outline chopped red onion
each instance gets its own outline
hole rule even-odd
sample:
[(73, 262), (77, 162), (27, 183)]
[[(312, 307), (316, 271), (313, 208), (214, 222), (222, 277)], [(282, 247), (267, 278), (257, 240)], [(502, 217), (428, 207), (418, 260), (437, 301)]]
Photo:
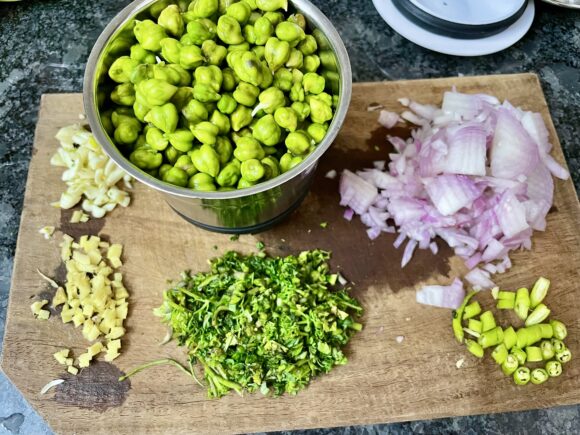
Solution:
[(399, 115), (397, 113), (385, 110), (381, 110), (379, 115), (378, 122), (383, 126), (388, 129), (390, 129), (394, 127), (401, 119)]
[[(386, 167), (383, 161), (374, 162), (372, 168), (353, 173), (345, 169), (340, 180), (341, 204), (349, 207), (344, 215), (349, 221), (355, 212), (369, 228), (368, 234), (371, 239), (378, 238), (381, 232), (393, 232), (393, 222), (399, 234), (393, 245), (399, 249), (407, 240), (402, 259), (402, 268), (410, 261), (416, 249), (428, 249), (436, 255), (438, 248), (435, 238), (440, 237), (464, 260), (469, 271), (464, 278), (476, 289), (487, 289), (495, 286), (490, 275), (504, 272), (511, 267), (509, 252), (518, 249), (531, 249), (533, 230), (545, 230), (546, 217), (553, 202), (553, 175), (566, 180), (570, 174), (550, 154), (549, 134), (541, 115), (516, 108), (507, 101), (501, 103), (493, 96), (481, 94), (463, 94), (453, 91), (444, 93), (442, 108), (421, 104), (406, 98), (398, 100), (407, 108), (400, 117), (417, 125), (407, 140), (397, 137), (386, 137), (394, 148)], [(440, 299), (445, 293), (444, 286), (427, 286), (424, 294), (426, 299), (432, 293)], [(382, 122), (396, 116), (381, 112)]]
[(331, 170), (329, 170), (325, 175), (326, 178), (331, 179), (335, 179), (337, 175), (337, 171), (333, 169)]

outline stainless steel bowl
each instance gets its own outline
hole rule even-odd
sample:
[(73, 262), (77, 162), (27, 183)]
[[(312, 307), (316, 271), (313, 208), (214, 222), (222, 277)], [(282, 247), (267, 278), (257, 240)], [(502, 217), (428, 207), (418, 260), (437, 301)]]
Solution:
[(322, 72), (335, 79), (326, 81), (339, 96), (339, 103), (325, 138), (302, 163), (280, 176), (246, 189), (223, 192), (201, 192), (168, 184), (148, 174), (132, 164), (117, 148), (105, 130), (100, 115), (100, 109), (106, 110), (107, 100), (101, 92), (110, 85), (107, 73), (108, 67), (116, 57), (122, 55), (133, 35), (130, 27), (135, 19), (150, 18), (150, 8), (161, 2), (157, 0), (136, 0), (120, 12), (106, 27), (92, 49), (85, 72), (83, 97), (86, 114), (94, 136), (104, 150), (119, 166), (136, 179), (160, 192), (171, 207), (184, 218), (192, 223), (209, 230), (227, 233), (249, 233), (264, 230), (285, 217), (298, 207), (308, 192), (318, 161), (334, 140), (345, 119), (351, 97), (352, 78), (350, 63), (346, 49), (337, 31), (327, 17), (308, 0), (290, 0), (290, 10), (300, 12), (306, 17), (311, 31), (317, 32), (326, 44)]

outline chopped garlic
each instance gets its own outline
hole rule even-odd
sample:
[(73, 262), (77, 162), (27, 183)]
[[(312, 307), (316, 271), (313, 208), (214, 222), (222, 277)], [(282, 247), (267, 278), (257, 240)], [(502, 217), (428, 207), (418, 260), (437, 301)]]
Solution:
[(53, 226), (43, 226), (39, 231), (39, 233), (43, 235), (46, 240), (47, 238), (47, 240), (51, 238), (55, 231), (55, 227)]
[(70, 223), (84, 223), (88, 221), (89, 219), (89, 215), (88, 215), (81, 210), (75, 210), (72, 215), (70, 221)]
[(404, 336), (397, 336), (395, 339), (397, 343), (401, 344), (404, 340)]
[[(82, 208), (96, 218), (102, 217), (117, 206), (128, 207), (131, 198), (127, 192), (116, 186), (122, 180), (126, 188), (131, 188), (131, 177), (115, 164), (102, 150), (91, 134), (79, 125), (73, 125), (60, 129), (56, 136), (60, 142), (60, 146), (50, 160), (51, 165), (66, 168), (62, 175), (62, 179), (67, 185), (67, 190), (61, 194), (59, 201), (51, 203), (53, 206), (65, 209), (70, 209), (82, 201)], [(73, 212), (72, 223), (86, 222), (89, 217), (80, 210)]]

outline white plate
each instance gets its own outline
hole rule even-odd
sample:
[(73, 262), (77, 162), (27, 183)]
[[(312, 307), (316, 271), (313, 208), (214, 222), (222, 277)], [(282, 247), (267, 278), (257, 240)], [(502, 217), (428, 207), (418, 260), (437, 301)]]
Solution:
[(515, 15), (527, 0), (423, 0), (405, 0), (410, 2), (420, 9), (430, 15), (440, 19), (460, 24), (471, 25), (483, 25), (496, 23), (507, 19)]
[(420, 27), (406, 18), (393, 4), (391, 0), (373, 0), (374, 6), (388, 25), (405, 38), (425, 48), (442, 53), (460, 56), (476, 56), (494, 53), (505, 49), (514, 44), (524, 36), (532, 25), (535, 12), (534, 1), (528, 0), (528, 5), (522, 16), (514, 23), (502, 32), (489, 37), (478, 39), (457, 39), (432, 33)]

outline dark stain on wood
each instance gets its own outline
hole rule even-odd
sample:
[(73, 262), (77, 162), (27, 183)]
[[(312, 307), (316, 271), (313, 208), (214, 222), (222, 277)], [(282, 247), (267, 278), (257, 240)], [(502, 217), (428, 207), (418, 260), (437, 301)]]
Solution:
[[(433, 255), (430, 251), (417, 249), (411, 261), (404, 269), (400, 267), (404, 246), (396, 250), (393, 245), (397, 235), (384, 233), (372, 242), (366, 234), (366, 226), (355, 216), (350, 223), (343, 218), (344, 208), (339, 205), (340, 199), (338, 189), (339, 177), (343, 169), (358, 170), (372, 166), (373, 161), (385, 159), (393, 149), (386, 141), (386, 134), (405, 135), (405, 130), (399, 129), (388, 130), (382, 127), (375, 130), (367, 142), (368, 148), (364, 150), (351, 150), (345, 151), (332, 146), (320, 161), (311, 190), (304, 202), (291, 217), (272, 229), (258, 236), (264, 242), (271, 253), (279, 255), (286, 255), (304, 250), (318, 248), (332, 251), (333, 255), (331, 264), (359, 289), (364, 289), (372, 285), (387, 284), (394, 292), (435, 275), (447, 275), (450, 269), (448, 260), (453, 254), (451, 249), (442, 241), (438, 240), (439, 254)], [(335, 179), (326, 178), (325, 174), (331, 170), (336, 170), (338, 174)], [(319, 226), (323, 222), (328, 222), (326, 229)]]
[(73, 212), (80, 209), (78, 206), (72, 209), (61, 209), (59, 230), (71, 236), (76, 239), (83, 235), (94, 235), (98, 236), (105, 224), (105, 217), (97, 219), (92, 217), (85, 223), (70, 223)]
[(112, 407), (120, 406), (125, 402), (127, 394), (131, 387), (130, 380), (119, 382), (118, 378), (125, 374), (113, 364), (101, 361), (96, 361), (87, 368), (82, 369), (77, 376), (65, 374), (61, 377), (66, 381), (56, 386), (54, 400), (60, 404), (103, 412)]

